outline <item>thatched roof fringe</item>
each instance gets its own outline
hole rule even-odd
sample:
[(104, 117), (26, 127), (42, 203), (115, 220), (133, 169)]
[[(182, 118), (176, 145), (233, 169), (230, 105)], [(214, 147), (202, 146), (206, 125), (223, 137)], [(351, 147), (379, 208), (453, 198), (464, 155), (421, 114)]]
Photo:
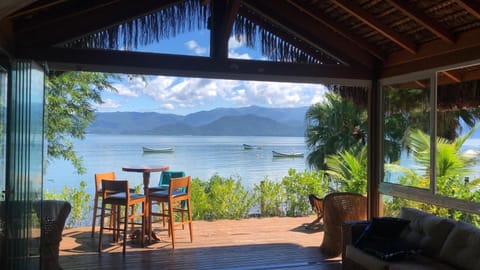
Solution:
[[(113, 49), (129, 50), (157, 42), (163, 39), (174, 37), (180, 33), (206, 28), (211, 11), (208, 5), (203, 5), (202, 1), (194, 0), (186, 0), (151, 14), (140, 17), (130, 21), (119, 24), (74, 41), (64, 46), (71, 47)], [(255, 49), (260, 42), (261, 53), (272, 61), (318, 64), (322, 62), (319, 59), (293, 45), (276, 35), (271, 33), (272, 29), (287, 36), (290, 35), (284, 31), (265, 21), (263, 24), (268, 25), (270, 29), (266, 29), (260, 25), (241, 15), (237, 15), (233, 28), (233, 35), (239, 41), (244, 42), (246, 46)]]
[(368, 90), (370, 90), (366, 87), (354, 86), (328, 85), (327, 87), (329, 91), (333, 92), (339, 95), (343, 98), (350, 100), (356, 104), (356, 105), (366, 109), (368, 104)]
[(109, 28), (91, 35), (72, 42), (65, 46), (70, 47), (94, 48), (115, 49), (133, 49), (156, 42), (162, 39), (173, 37), (180, 33), (207, 28), (207, 19), (210, 13), (208, 7), (202, 4), (202, 2), (197, 0), (185, 0), (185, 1), (159, 11)]
[(245, 45), (251, 48), (256, 48), (257, 44), (260, 43), (261, 53), (271, 60), (275, 61), (305, 63), (320, 63), (319, 60), (307, 53), (301, 50), (253, 22), (245, 17), (238, 15), (236, 18), (233, 29), (234, 36), (237, 40), (245, 43)]

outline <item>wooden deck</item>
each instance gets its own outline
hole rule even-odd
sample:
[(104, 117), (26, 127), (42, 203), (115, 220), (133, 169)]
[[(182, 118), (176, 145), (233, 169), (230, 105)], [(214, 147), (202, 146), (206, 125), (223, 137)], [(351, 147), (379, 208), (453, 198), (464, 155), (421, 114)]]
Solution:
[(194, 221), (193, 227), (194, 237), (193, 243), (189, 242), (188, 228), (183, 231), (179, 227), (176, 234), (176, 249), (173, 250), (167, 232), (159, 227), (155, 228), (162, 240), (142, 248), (133, 239), (128, 242), (126, 255), (122, 257), (121, 244), (109, 243), (111, 239), (111, 234), (107, 233), (105, 238), (103, 253), (97, 253), (98, 237), (91, 238), (89, 228), (66, 229), (60, 247), (60, 264), (65, 270), (88, 269), (222, 269), (228, 270), (249, 269), (278, 269), (305, 270), (309, 269), (332, 270), (341, 270), (341, 263), (338, 258), (327, 258), (320, 252), (319, 248), (323, 235), (321, 228), (317, 230), (308, 230), (303, 226), (316, 218), (314, 216), (297, 218), (285, 217), (261, 218), (254, 218), (238, 220), (202, 221)]

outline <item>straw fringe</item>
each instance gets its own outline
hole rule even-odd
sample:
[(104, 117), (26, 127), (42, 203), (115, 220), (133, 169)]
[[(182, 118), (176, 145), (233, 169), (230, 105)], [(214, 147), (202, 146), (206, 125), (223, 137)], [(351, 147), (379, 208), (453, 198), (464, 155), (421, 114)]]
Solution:
[[(211, 11), (209, 7), (198, 0), (186, 0), (177, 4), (164, 9), (103, 30), (63, 45), (69, 47), (123, 50), (133, 50), (139, 47), (158, 42), (163, 39), (172, 38), (183, 32), (205, 29), (208, 27), (208, 19), (211, 15)], [(296, 47), (241, 15), (237, 15), (234, 24), (232, 34), (237, 41), (244, 42), (246, 46), (255, 49), (258, 47), (263, 55), (270, 60), (274, 61), (317, 64), (321, 63), (323, 59), (318, 59)], [(275, 31), (282, 31), (280, 28)], [(275, 28), (272, 24), (271, 28)]]

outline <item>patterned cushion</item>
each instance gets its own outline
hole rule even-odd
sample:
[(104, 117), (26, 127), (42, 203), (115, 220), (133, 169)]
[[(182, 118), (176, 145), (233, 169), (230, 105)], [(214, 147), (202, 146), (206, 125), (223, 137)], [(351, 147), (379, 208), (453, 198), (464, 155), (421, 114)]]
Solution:
[(455, 221), (448, 219), (435, 216), (416, 209), (408, 208), (402, 208), (400, 215), (400, 217), (411, 221), (407, 228), (403, 232), (401, 236), (406, 242), (417, 246), (425, 255), (436, 258), (438, 257), (441, 249), (448, 235), (455, 225)]
[(459, 222), (448, 236), (440, 253), (440, 259), (447, 262), (460, 269), (472, 270), (476, 270), (480, 269), (480, 230), (472, 225), (463, 222)]

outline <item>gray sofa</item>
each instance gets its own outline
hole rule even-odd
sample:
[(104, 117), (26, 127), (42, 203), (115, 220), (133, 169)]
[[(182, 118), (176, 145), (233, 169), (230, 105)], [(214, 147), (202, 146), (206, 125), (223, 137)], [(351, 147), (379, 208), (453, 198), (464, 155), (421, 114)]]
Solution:
[(355, 241), (362, 233), (368, 222), (352, 222), (343, 224), (342, 230), (343, 242), (342, 264), (344, 270), (360, 270), (364, 269), (373, 270), (450, 270), (456, 269), (475, 270), (480, 270), (480, 229), (464, 222), (457, 222), (451, 219), (442, 218), (411, 208), (401, 208), (400, 218), (406, 219), (410, 220), (409, 226), (401, 232), (400, 239), (414, 246), (420, 250), (420, 254), (411, 255), (397, 261), (386, 261), (368, 254), (354, 246)]

